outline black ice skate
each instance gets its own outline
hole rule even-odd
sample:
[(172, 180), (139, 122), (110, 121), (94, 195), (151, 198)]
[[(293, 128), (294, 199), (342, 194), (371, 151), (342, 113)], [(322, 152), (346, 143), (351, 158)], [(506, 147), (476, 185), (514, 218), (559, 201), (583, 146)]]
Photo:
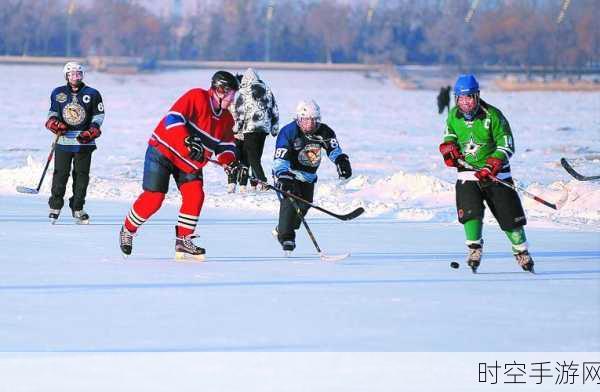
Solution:
[(481, 261), (482, 253), (482, 246), (478, 244), (472, 244), (468, 246), (468, 250), (467, 265), (471, 268), (473, 273), (476, 273)]
[(134, 234), (128, 231), (126, 227), (122, 226), (119, 237), (120, 239), (120, 248), (124, 255), (127, 256), (131, 254), (132, 252), (132, 243)]
[(175, 260), (183, 260), (189, 258), (198, 261), (205, 261), (205, 249), (197, 246), (191, 240), (199, 236), (191, 234), (186, 236), (176, 237), (175, 252)]
[(534, 262), (531, 256), (527, 250), (518, 253), (514, 255), (517, 262), (522, 268), (523, 270), (528, 272), (535, 273), (534, 268)]
[(75, 211), (76, 210), (72, 211), (72, 215), (74, 219), (76, 224), (89, 224), (89, 215), (83, 210), (79, 210)]
[(55, 224), (60, 214), (60, 209), (50, 209), (49, 212), (49, 216), (50, 222), (51, 224)]

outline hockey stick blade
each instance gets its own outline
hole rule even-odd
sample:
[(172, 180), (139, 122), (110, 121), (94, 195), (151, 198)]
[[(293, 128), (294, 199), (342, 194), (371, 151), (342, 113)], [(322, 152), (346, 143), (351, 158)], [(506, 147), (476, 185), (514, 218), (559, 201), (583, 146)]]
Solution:
[(354, 219), (363, 214), (365, 211), (363, 207), (358, 207), (358, 208), (354, 210), (347, 214), (343, 215), (337, 215), (338, 218), (345, 221)]
[(600, 179), (600, 175), (596, 176), (585, 176), (575, 171), (573, 168), (565, 158), (561, 158), (560, 162), (564, 169), (572, 176), (576, 179), (580, 181), (591, 181)]
[(341, 254), (337, 255), (328, 255), (322, 252), (319, 255), (321, 260), (327, 262), (335, 262), (343, 260), (349, 257), (350, 257), (350, 253)]
[(16, 188), (17, 192), (27, 194), (38, 194), (39, 192), (39, 190), (22, 186), (17, 186)]

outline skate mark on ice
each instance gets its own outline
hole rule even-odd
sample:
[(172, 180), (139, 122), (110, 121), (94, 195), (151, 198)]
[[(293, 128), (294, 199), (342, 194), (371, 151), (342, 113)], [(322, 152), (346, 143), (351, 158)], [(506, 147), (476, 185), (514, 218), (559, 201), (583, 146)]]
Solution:
[[(421, 285), (425, 283), (439, 284), (452, 283), (469, 283), (480, 285), (482, 280), (477, 278), (484, 273), (475, 275), (469, 273), (468, 278), (457, 277), (453, 278), (438, 278), (424, 279), (418, 277), (414, 279), (387, 279), (359, 280), (355, 279), (339, 280), (292, 280), (270, 281), (242, 281), (220, 282), (204, 282), (192, 283), (188, 282), (174, 283), (134, 283), (112, 284), (55, 284), (33, 285), (10, 285), (0, 286), (0, 292), (25, 291), (32, 291), (36, 292), (45, 291), (49, 293), (63, 294), (69, 294), (75, 291), (93, 291), (167, 289), (202, 289), (209, 288), (254, 287), (258, 288), (267, 287), (305, 286), (309, 287), (316, 286), (374, 285), (388, 284), (393, 285), (405, 285), (416, 284)], [(514, 278), (485, 279), (488, 283), (516, 282), (563, 281), (586, 281), (599, 280), (598, 276), (544, 277), (542, 273), (534, 275), (514, 272)], [(579, 271), (578, 275), (591, 275), (600, 274), (600, 271)]]

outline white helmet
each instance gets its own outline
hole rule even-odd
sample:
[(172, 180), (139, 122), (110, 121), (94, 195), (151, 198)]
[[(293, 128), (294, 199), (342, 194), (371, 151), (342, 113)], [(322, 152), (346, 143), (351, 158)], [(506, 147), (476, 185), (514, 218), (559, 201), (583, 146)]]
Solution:
[(320, 109), (319, 105), (312, 99), (308, 99), (304, 100), (301, 100), (298, 104), (296, 108), (296, 119), (305, 118), (311, 118), (316, 119), (317, 122), (320, 122), (321, 118)]
[(78, 71), (82, 72), (82, 76), (84, 72), (84, 68), (80, 63), (76, 62), (67, 62), (64, 67), (63, 69), (63, 73), (66, 77), (69, 72), (74, 71)]

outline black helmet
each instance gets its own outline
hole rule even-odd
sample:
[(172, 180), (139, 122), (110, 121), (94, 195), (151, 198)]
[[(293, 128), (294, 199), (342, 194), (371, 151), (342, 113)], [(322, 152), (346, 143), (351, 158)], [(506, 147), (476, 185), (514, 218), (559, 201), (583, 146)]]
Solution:
[(239, 88), (239, 83), (237, 78), (232, 74), (226, 71), (218, 71), (212, 76), (211, 85), (212, 88), (216, 88), (220, 87), (222, 88), (229, 89), (237, 91)]

